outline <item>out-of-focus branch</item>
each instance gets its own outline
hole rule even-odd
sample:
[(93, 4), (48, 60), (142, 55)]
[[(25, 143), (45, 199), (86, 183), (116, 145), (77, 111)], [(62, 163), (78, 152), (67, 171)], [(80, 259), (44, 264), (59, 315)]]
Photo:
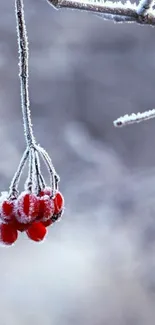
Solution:
[(130, 124), (137, 123), (153, 118), (155, 118), (155, 109), (154, 109), (141, 113), (134, 114), (136, 113), (134, 113), (130, 115), (127, 115), (127, 114), (122, 117), (119, 118), (113, 122), (114, 126), (119, 127), (126, 126), (124, 125)]
[(79, 10), (86, 11), (98, 14), (104, 19), (112, 20), (116, 22), (134, 22), (140, 24), (144, 24), (155, 26), (155, 12), (152, 8), (154, 1), (150, 0), (141, 0), (138, 6), (128, 1), (124, 4), (119, 1), (119, 2), (91, 0), (75, 0), (77, 1), (71, 0), (47, 0), (54, 8), (58, 9), (62, 8), (75, 9)]

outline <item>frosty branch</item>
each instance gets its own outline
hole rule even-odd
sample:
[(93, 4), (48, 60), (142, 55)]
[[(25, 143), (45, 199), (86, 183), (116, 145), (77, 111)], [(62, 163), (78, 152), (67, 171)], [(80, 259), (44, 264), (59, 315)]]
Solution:
[(138, 5), (132, 4), (129, 0), (124, 4), (120, 1), (116, 2), (108, 1), (100, 0), (102, 1), (96, 0), (80, 0), (76, 1), (72, 0), (47, 0), (53, 7), (57, 9), (64, 8), (73, 9), (91, 12), (101, 16), (104, 19), (108, 20), (112, 20), (116, 22), (135, 22), (139, 24), (144, 24), (155, 26), (155, 11), (152, 7), (154, 1), (150, 0), (141, 0)]
[(20, 79), (21, 95), (21, 102), (23, 118), (25, 135), (26, 141), (28, 146), (34, 145), (35, 144), (35, 140), (33, 135), (31, 119), (30, 112), (29, 94), (28, 83), (28, 42), (26, 28), (24, 16), (23, 6), (23, 2), (19, 0), (15, 1), (15, 9), (17, 25), (18, 46), (19, 52), (19, 70), (20, 68), (19, 75)]
[[(139, 4), (133, 4), (128, 0), (124, 5), (121, 1), (117, 2), (108, 1), (100, 0), (102, 1), (96, 0), (80, 0), (76, 1), (72, 0), (46, 0), (56, 9), (65, 8), (78, 10), (90, 12), (100, 16), (101, 17), (106, 20), (111, 20), (118, 23), (128, 22), (132, 23), (133, 22), (143, 25), (155, 26), (155, 11), (153, 8), (154, 0), (140, 0)], [(142, 121), (150, 119), (155, 117), (155, 109), (153, 109), (148, 111), (141, 113), (126, 115), (117, 119), (113, 123), (115, 127), (120, 127), (129, 124), (138, 123)]]
[(124, 126), (128, 124), (138, 123), (152, 118), (155, 118), (155, 109), (150, 110), (145, 112), (140, 113), (138, 112), (137, 114), (133, 113), (130, 115), (127, 114), (122, 117), (119, 118), (113, 122), (113, 123), (115, 127), (119, 127)]

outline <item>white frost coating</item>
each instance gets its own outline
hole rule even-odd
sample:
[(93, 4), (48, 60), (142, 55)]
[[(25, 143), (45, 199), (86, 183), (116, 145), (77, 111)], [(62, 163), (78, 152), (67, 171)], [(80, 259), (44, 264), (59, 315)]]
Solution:
[(124, 126), (128, 124), (138, 123), (143, 121), (146, 120), (153, 118), (155, 118), (155, 109), (153, 109), (142, 113), (138, 112), (137, 114), (134, 113), (130, 115), (127, 114), (122, 117), (119, 118), (113, 122), (113, 123), (115, 127), (119, 127)]
[(47, 196), (51, 196), (52, 194), (52, 190), (50, 186), (46, 186), (45, 188), (40, 191), (43, 191), (45, 193), (44, 196), (46, 195)]
[(2, 191), (1, 194), (0, 199), (0, 203), (7, 199), (9, 194), (7, 191)]
[(132, 3), (129, 1), (125, 1), (127, 2), (123, 4), (121, 1), (114, 2), (110, 1), (102, 1), (104, 0), (98, 1), (89, 0), (85, 1), (77, 0), (74, 2), (81, 4), (85, 3), (87, 6), (87, 4), (92, 5), (96, 4), (94, 5), (98, 6), (97, 5), (106, 7), (111, 8), (116, 8), (121, 9), (123, 7), (125, 9), (136, 9), (137, 7), (136, 3)]
[(137, 14), (139, 15), (143, 15), (147, 13), (150, 8), (152, 8), (154, 1), (155, 0), (141, 0), (138, 6), (137, 10)]
[(15, 245), (15, 242), (10, 245), (11, 244), (7, 244), (2, 241), (1, 234), (0, 236), (0, 247), (7, 248), (11, 247), (11, 246)]
[(3, 217), (2, 219), (2, 214), (3, 216), (2, 211), (2, 203), (7, 199), (9, 194), (8, 193), (7, 191), (3, 191), (1, 192), (0, 201), (0, 216), (1, 216), (0, 220), (0, 224), (3, 223), (4, 220), (1, 220), (5, 218)]
[(35, 139), (33, 134), (31, 118), (30, 106), (29, 95), (29, 90), (28, 79), (29, 75), (28, 66), (29, 53), (28, 48), (28, 42), (27, 31), (25, 22), (23, 1), (21, 0), (16, 0), (15, 3), (15, 10), (17, 29), (18, 48), (19, 56), (19, 76), (20, 80), (21, 100), (22, 112), (23, 116), (24, 128), (25, 138), (27, 143), (27, 147), (35, 144)]
[(46, 221), (50, 219), (53, 216), (55, 208), (54, 203), (55, 202), (51, 199), (50, 198), (48, 195), (45, 195), (41, 197), (40, 200), (41, 201), (43, 201), (42, 211), (40, 211), (41, 213), (42, 214), (38, 216), (41, 217), (42, 222), (43, 221)]
[[(36, 205), (38, 198), (33, 194), (29, 194), (29, 193), (25, 191), (21, 193), (16, 202), (15, 206), (15, 210), (14, 210), (16, 217), (16, 219), (20, 222), (25, 224), (30, 222), (34, 220), (37, 216), (38, 215), (34, 216), (34, 212), (36, 209)], [(24, 203), (25, 195), (28, 195), (26, 194), (30, 195), (29, 207), (29, 211), (27, 215), (24, 211)]]

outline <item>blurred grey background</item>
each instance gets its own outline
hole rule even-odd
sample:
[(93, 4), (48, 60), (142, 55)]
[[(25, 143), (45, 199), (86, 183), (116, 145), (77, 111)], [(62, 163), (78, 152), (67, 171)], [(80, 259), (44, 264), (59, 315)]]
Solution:
[[(66, 210), (62, 221), (50, 228), (47, 240), (41, 244), (32, 243), (22, 234), (16, 245), (10, 248), (0, 248), (0, 325), (155, 325), (155, 142), (155, 120), (153, 120), (119, 129), (113, 128), (113, 120), (122, 115), (155, 108), (155, 55), (154, 28), (128, 24), (117, 24), (105, 21), (91, 14), (66, 10), (56, 11), (44, 0), (25, 0), (25, 15), (28, 32), (30, 51), (30, 78), (29, 82), (32, 114), (35, 134), (39, 143), (47, 149), (61, 178), (60, 188), (64, 194), (66, 202)], [(0, 176), (1, 190), (7, 190), (10, 182), (25, 148), (21, 115), (15, 16), (14, 11), (14, 1), (0, 0), (0, 7), (0, 148)], [(24, 174), (19, 188), (24, 189)], [(45, 177), (48, 181), (48, 175), (42, 165)]]

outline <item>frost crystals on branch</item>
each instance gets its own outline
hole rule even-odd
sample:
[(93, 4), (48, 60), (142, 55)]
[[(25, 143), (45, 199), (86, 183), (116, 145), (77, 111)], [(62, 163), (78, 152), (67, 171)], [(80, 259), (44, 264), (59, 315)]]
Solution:
[(139, 122), (153, 118), (155, 118), (155, 109), (154, 109), (141, 113), (136, 113), (138, 114), (132, 113), (131, 115), (127, 115), (127, 114), (122, 117), (119, 118), (113, 122), (113, 123), (115, 127), (119, 127), (124, 126), (128, 124), (139, 123)]
[(96, 0), (75, 0), (77, 1), (71, 0), (46, 0), (56, 9), (65, 8), (81, 10), (82, 11), (86, 11), (94, 13), (107, 20), (112, 20), (116, 22), (134, 22), (140, 24), (146, 24), (150, 25), (155, 26), (155, 10), (151, 7), (153, 7), (154, 1), (150, 0), (141, 0), (138, 5), (136, 3), (132, 4), (129, 0), (124, 4), (120, 1), (116, 2), (108, 1), (100, 0), (102, 1)]

